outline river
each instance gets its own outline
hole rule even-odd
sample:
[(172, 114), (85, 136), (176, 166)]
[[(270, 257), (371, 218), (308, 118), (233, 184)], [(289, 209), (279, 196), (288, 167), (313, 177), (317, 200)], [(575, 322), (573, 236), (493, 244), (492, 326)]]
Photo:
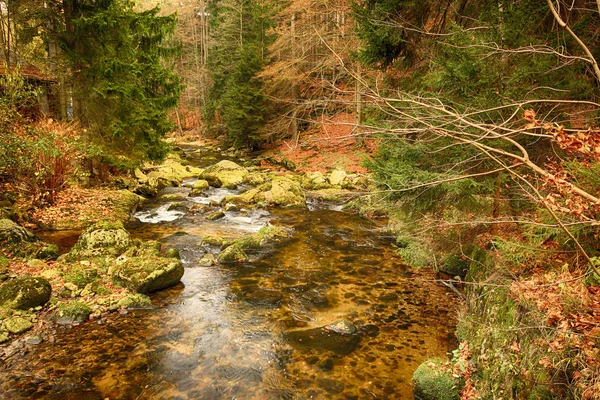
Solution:
[[(340, 211), (338, 206), (325, 203), (314, 203), (304, 210), (267, 209), (263, 210), (231, 209), (218, 221), (209, 221), (192, 212), (167, 210), (179, 194), (186, 204), (214, 205), (224, 196), (235, 191), (211, 188), (207, 197), (187, 197), (188, 188), (167, 188), (157, 199), (148, 202), (135, 215), (127, 229), (137, 238), (161, 240), (164, 248), (178, 248), (185, 266), (185, 273), (179, 285), (152, 295), (152, 308), (116, 313), (78, 326), (56, 327), (56, 341), (28, 346), (7, 360), (0, 370), (0, 390), (5, 398), (86, 399), (412, 399), (411, 376), (417, 366), (427, 358), (447, 354), (455, 323), (456, 304), (452, 295), (434, 281), (431, 271), (409, 269), (395, 253), (390, 239), (380, 236), (383, 224)], [(209, 234), (235, 238), (254, 232), (268, 224), (290, 228), (291, 238), (250, 256), (250, 261), (231, 265), (211, 264), (210, 260), (218, 253), (218, 248), (203, 243), (202, 238)], [(340, 352), (292, 340), (290, 333), (323, 326), (341, 320), (351, 321), (358, 329), (360, 340), (352, 352)]]

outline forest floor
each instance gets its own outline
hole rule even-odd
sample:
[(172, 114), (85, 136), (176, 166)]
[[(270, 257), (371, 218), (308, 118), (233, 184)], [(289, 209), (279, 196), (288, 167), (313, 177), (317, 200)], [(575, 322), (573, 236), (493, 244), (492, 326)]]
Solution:
[(363, 165), (365, 160), (370, 158), (377, 149), (378, 143), (376, 139), (367, 138), (354, 128), (354, 114), (339, 114), (329, 118), (322, 117), (315, 127), (300, 134), (297, 142), (289, 139), (280, 142), (276, 145), (266, 149), (263, 156), (279, 156), (295, 163), (299, 172), (314, 171), (326, 172), (336, 169), (343, 170), (349, 173), (368, 173), (367, 168)]

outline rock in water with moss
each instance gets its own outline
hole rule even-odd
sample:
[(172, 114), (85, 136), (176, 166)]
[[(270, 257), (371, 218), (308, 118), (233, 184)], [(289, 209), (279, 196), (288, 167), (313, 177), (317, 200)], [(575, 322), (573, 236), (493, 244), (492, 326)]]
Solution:
[(139, 293), (146, 294), (173, 286), (179, 282), (184, 272), (184, 268), (181, 262), (177, 259), (154, 256), (137, 256), (135, 257), (125, 257), (119, 260), (119, 265), (113, 268), (111, 275), (114, 281), (118, 284)]
[(58, 254), (58, 249), (56, 245), (43, 242), (30, 231), (17, 224), (11, 220), (7, 219), (0, 219), (0, 252), (7, 256), (26, 257), (41, 258), (39, 259), (50, 258), (55, 258)]
[(247, 169), (231, 161), (223, 160), (208, 168), (202, 173), (201, 178), (207, 181), (211, 186), (218, 187), (234, 188), (238, 185), (243, 182), (244, 178), (250, 173)]
[(426, 361), (419, 366), (412, 376), (414, 398), (420, 400), (460, 400), (458, 383), (454, 379), (450, 370), (443, 367), (443, 361), (437, 357)]
[(103, 256), (117, 256), (121, 254), (133, 245), (130, 235), (125, 229), (121, 222), (115, 222), (101, 221), (91, 226), (82, 233), (74, 247), (67, 255), (67, 259), (74, 260)]
[(297, 182), (287, 178), (281, 177), (276, 177), (271, 183), (270, 190), (259, 193), (256, 197), (257, 202), (264, 201), (268, 203), (283, 207), (306, 207), (306, 200), (304, 192), (300, 184)]
[(42, 306), (48, 302), (50, 298), (52, 290), (50, 283), (46, 279), (38, 277), (27, 277), (25, 278), (20, 278), (9, 281), (0, 286), (0, 306), (8, 308), (25, 310), (37, 307)]
[(60, 303), (57, 311), (55, 315), (55, 319), (57, 324), (62, 325), (66, 325), (74, 323), (80, 323), (86, 321), (89, 317), (92, 311), (89, 305), (83, 302), (79, 301), (70, 301), (66, 303)]

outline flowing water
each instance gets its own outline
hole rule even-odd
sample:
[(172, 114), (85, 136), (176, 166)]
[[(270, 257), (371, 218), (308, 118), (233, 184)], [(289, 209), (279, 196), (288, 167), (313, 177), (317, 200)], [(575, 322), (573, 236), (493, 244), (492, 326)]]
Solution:
[[(8, 359), (0, 369), (0, 392), (3, 398), (104, 399), (412, 399), (410, 380), (414, 369), (428, 357), (444, 355), (449, 349), (449, 337), (454, 328), (454, 299), (434, 281), (428, 271), (409, 270), (395, 253), (389, 241), (379, 236), (380, 224), (346, 213), (326, 204), (312, 204), (308, 210), (230, 210), (222, 220), (209, 221), (191, 212), (167, 210), (178, 194), (187, 204), (214, 205), (232, 190), (211, 189), (207, 197), (187, 198), (187, 188), (171, 188), (164, 191), (170, 201), (159, 198), (146, 204), (128, 228), (136, 238), (160, 240), (165, 248), (177, 247), (186, 268), (181, 285), (153, 294), (153, 308), (119, 313), (75, 327), (57, 327), (56, 341), (29, 346)], [(257, 231), (268, 223), (292, 229), (291, 238), (250, 256), (250, 262), (231, 265), (209, 265), (218, 249), (202, 243), (202, 237), (211, 234), (234, 238)], [(292, 340), (290, 333), (326, 325), (340, 320), (348, 320), (359, 328), (360, 342), (349, 354)], [(71, 243), (66, 238), (57, 237), (60, 244)]]

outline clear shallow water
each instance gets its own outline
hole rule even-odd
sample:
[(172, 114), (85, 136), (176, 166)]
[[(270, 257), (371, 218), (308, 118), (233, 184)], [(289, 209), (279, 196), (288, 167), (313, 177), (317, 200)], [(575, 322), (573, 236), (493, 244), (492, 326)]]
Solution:
[[(161, 240), (165, 247), (179, 248), (186, 267), (182, 284), (153, 295), (154, 309), (129, 311), (126, 315), (112, 314), (100, 322), (92, 321), (77, 327), (57, 327), (56, 342), (27, 347), (25, 353), (14, 354), (0, 369), (0, 392), (3, 398), (114, 399), (412, 399), (410, 380), (414, 369), (428, 357), (445, 354), (448, 350), (448, 337), (454, 328), (454, 302), (444, 289), (429, 280), (433, 277), (426, 271), (409, 271), (394, 253), (389, 242), (379, 237), (377, 224), (342, 212), (314, 207), (312, 211), (304, 210), (232, 211), (219, 221), (206, 221), (202, 216), (187, 212), (175, 220), (152, 223), (134, 222), (128, 227), (135, 237)], [(268, 223), (289, 227), (294, 233), (289, 241), (278, 244), (267, 252), (253, 254), (248, 264), (203, 266), (198, 262), (208, 254), (219, 250), (200, 244), (206, 234), (239, 237)], [(288, 338), (289, 332), (322, 326), (342, 319), (352, 321), (362, 332), (357, 349), (346, 355), (299, 345)], [(147, 205), (147, 211), (160, 214), (161, 199)]]

